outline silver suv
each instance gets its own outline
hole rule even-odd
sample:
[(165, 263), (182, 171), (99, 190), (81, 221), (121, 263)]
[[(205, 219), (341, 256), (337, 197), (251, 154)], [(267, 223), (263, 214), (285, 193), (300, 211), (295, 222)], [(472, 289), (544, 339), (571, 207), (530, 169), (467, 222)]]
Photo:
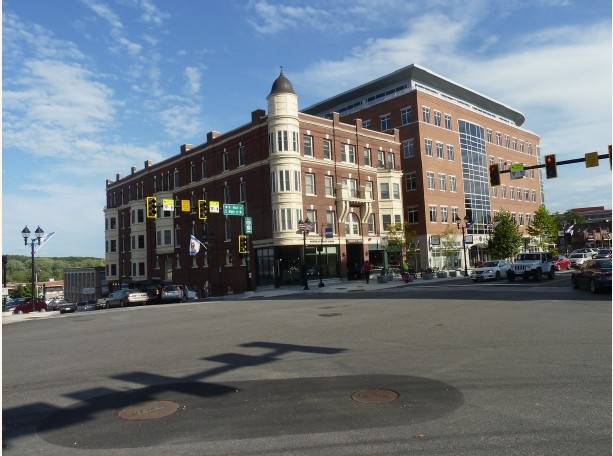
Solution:
[(510, 282), (514, 281), (517, 276), (522, 277), (525, 281), (531, 277), (540, 282), (545, 274), (549, 279), (553, 279), (555, 275), (555, 271), (553, 261), (553, 255), (549, 252), (529, 252), (518, 254), (510, 269), (507, 272), (507, 277)]

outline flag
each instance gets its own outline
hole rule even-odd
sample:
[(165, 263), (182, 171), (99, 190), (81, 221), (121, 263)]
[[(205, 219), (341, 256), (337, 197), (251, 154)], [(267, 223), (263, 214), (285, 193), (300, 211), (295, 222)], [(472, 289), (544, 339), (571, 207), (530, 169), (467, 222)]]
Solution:
[(199, 252), (201, 243), (194, 235), (190, 235), (189, 252), (190, 256), (194, 256)]
[(49, 233), (44, 235), (40, 242), (40, 244), (36, 249), (36, 251), (40, 250), (40, 249), (55, 233), (56, 232), (51, 232)]
[(566, 235), (567, 234), (568, 234), (572, 235), (574, 231), (573, 229), (575, 225), (574, 224), (570, 226), (565, 230)]

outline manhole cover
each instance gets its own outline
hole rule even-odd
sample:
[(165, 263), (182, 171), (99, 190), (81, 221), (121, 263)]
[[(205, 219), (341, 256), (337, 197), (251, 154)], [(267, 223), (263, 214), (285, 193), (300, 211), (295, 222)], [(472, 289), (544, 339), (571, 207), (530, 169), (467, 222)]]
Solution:
[(149, 420), (161, 418), (173, 414), (179, 409), (180, 405), (176, 402), (161, 400), (154, 401), (149, 401), (130, 406), (119, 410), (118, 415), (121, 418), (125, 420)]
[(395, 400), (400, 396), (397, 392), (389, 389), (381, 388), (373, 388), (371, 389), (365, 389), (359, 390), (351, 394), (351, 399), (357, 402), (364, 403), (372, 404), (376, 404), (390, 402)]

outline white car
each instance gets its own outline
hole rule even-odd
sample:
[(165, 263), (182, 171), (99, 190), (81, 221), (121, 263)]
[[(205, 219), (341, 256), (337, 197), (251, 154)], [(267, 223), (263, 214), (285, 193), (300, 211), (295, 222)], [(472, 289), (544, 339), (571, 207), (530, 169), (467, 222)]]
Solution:
[(570, 261), (571, 268), (579, 269), (585, 262), (593, 258), (594, 253), (590, 252), (591, 253), (573, 253), (568, 257)]
[(511, 268), (511, 264), (505, 260), (491, 260), (483, 263), (480, 267), (473, 269), (469, 277), (474, 281), (497, 280), (507, 276), (507, 271)]

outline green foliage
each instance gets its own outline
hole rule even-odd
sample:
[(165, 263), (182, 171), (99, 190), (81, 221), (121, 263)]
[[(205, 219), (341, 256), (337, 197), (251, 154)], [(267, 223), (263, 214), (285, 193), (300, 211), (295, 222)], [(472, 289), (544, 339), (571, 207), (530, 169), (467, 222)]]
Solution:
[[(89, 257), (35, 257), (35, 273), (39, 282), (46, 281), (52, 278), (56, 280), (63, 280), (64, 270), (71, 268), (79, 268), (99, 266), (105, 266), (104, 259)], [(30, 284), (25, 287), (28, 290), (24, 296), (31, 296), (30, 288), (31, 286), (31, 256), (7, 255), (6, 276), (7, 283), (21, 283)]]
[(542, 205), (535, 211), (532, 222), (528, 227), (527, 233), (534, 239), (541, 250), (545, 251), (548, 249), (548, 245), (556, 242), (558, 231), (558, 223), (554, 217), (548, 212), (544, 205)]
[(496, 224), (492, 232), (492, 236), (489, 243), (489, 246), (495, 258), (505, 259), (514, 257), (519, 251), (523, 243), (523, 239), (520, 233), (513, 217), (511, 213), (507, 211), (502, 211), (495, 216), (494, 221)]
[(456, 244), (455, 239), (456, 230), (450, 225), (440, 234), (441, 246), (441, 251), (442, 255), (446, 258), (445, 265), (445, 269), (452, 269), (453, 262), (452, 259), (456, 257), (460, 250)]

